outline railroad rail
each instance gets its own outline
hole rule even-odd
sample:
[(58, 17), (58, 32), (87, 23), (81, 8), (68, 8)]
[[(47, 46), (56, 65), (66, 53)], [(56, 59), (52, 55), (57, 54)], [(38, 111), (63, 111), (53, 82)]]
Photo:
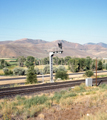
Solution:
[[(10, 88), (6, 88), (0, 89), (0, 98), (11, 96), (14, 96), (20, 94), (25, 94), (39, 92), (41, 91), (42, 93), (42, 91), (56, 89), (68, 87), (72, 87), (76, 85), (80, 85), (80, 84), (85, 82), (84, 78), (83, 80), (70, 81), (62, 82), (48, 83), (35, 85), (25, 86)], [(99, 84), (100, 83), (106, 83), (107, 81), (107, 77), (103, 78), (97, 78), (98, 86)], [(93, 78), (93, 84), (96, 82), (95, 78), (94, 80)]]

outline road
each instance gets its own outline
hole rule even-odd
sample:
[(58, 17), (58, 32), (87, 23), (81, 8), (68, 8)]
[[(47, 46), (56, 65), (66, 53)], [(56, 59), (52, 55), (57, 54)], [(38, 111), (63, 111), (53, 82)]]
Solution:
[[(13, 80), (19, 80), (26, 79), (26, 77), (16, 77), (12, 78), (14, 77), (8, 78), (2, 78), (7, 76), (0, 76), (0, 81)], [(69, 73), (69, 75), (79, 75), (82, 74), (80, 75), (84, 74), (84, 72), (81, 72), (77, 73)], [(40, 75), (37, 75), (37, 78), (48, 77), (50, 77), (50, 75), (42, 75), (44, 76)], [(101, 69), (101, 71), (97, 71), (97, 73), (102, 73), (107, 72), (107, 70), (102, 71)], [(94, 73), (96, 73), (95, 70)], [(53, 77), (55, 76), (54, 74)]]

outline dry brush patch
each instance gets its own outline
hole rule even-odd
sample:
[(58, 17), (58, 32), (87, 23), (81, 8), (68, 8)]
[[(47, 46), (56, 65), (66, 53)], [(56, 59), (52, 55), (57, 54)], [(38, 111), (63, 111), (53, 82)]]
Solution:
[[(99, 87), (85, 87), (84, 83), (79, 86), (77, 86), (73, 89), (69, 88), (68, 90), (61, 90), (60, 92), (56, 92), (44, 94), (33, 96), (27, 97), (29, 96), (22, 96), (18, 95), (13, 99), (1, 99), (0, 102), (0, 115), (2, 119), (30, 119), (35, 119), (40, 120), (38, 119), (51, 120), (60, 120), (58, 119), (64, 120), (68, 119), (69, 120), (75, 120), (79, 119), (84, 120), (97, 120), (97, 115), (99, 120), (102, 118), (107, 118), (106, 111), (107, 113), (107, 93), (106, 95), (107, 89), (107, 85), (104, 84)], [(102, 114), (101, 112), (102, 110)]]

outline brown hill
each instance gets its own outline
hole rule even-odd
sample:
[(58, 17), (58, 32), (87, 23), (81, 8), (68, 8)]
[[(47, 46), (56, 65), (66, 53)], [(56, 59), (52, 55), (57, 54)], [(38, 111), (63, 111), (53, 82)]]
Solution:
[(64, 40), (58, 40), (50, 42), (45, 41), (40, 39), (34, 39), (36, 40), (25, 38), (23, 39), (22, 39), (14, 41), (1, 41), (0, 44), (0, 57), (3, 58), (10, 57), (8, 58), (13, 57), (24, 56), (26, 57), (31, 55), (32, 56), (39, 58), (43, 58), (49, 56), (49, 51), (58, 50), (58, 42), (62, 42), (63, 48), (63, 52), (64, 50), (63, 54), (55, 54), (56, 56), (63, 57), (67, 56), (78, 57), (88, 57), (86, 56), (95, 57), (106, 57), (107, 55), (106, 50), (107, 52), (107, 48), (102, 47), (98, 45), (93, 45), (89, 44), (83, 45), (76, 43), (69, 42)]

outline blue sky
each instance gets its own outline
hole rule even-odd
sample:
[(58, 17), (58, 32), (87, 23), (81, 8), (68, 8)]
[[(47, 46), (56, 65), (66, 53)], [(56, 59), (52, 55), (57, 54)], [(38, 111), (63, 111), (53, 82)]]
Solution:
[(85, 43), (92, 42), (96, 43), (101, 42), (107, 43), (107, 0), (0, 0), (0, 41), (11, 40), (15, 40), (23, 38), (40, 39), (50, 41), (58, 40), (61, 39), (76, 43), (84, 44)]

